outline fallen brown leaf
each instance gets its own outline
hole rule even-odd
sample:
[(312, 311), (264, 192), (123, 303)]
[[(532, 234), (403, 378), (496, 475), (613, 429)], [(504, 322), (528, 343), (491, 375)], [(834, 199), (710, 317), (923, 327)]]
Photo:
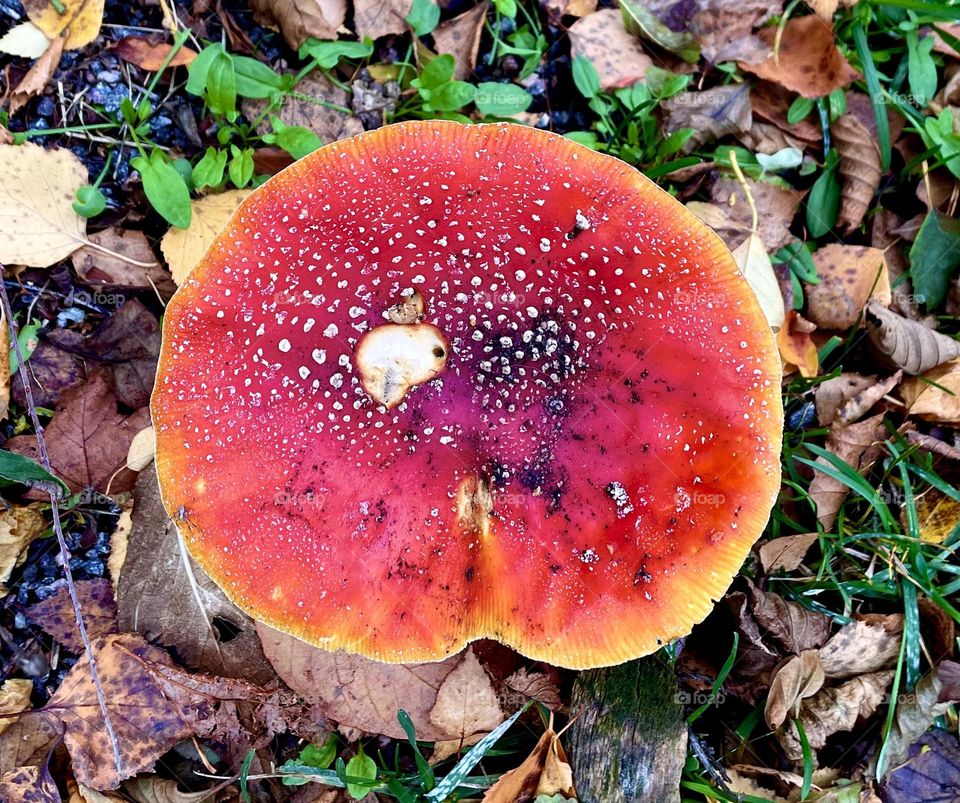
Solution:
[[(883, 413), (860, 422), (846, 426), (834, 427), (827, 438), (825, 448), (852, 467), (855, 471), (862, 472), (878, 457), (884, 436)], [(816, 471), (809, 487), (809, 494), (816, 507), (818, 520), (825, 530), (829, 530), (833, 525), (841, 505), (849, 492), (849, 486), (820, 471)], [(816, 462), (826, 464), (825, 458), (819, 457)]]
[(948, 660), (944, 660), (939, 663), (937, 667), (937, 675), (940, 682), (940, 689), (938, 693), (938, 702), (952, 702), (960, 700), (960, 663)]
[(123, 793), (137, 803), (205, 803), (213, 799), (210, 792), (205, 790), (190, 792), (179, 791), (177, 781), (148, 775), (134, 778), (124, 782), (122, 786)]
[(612, 8), (601, 10), (581, 18), (568, 29), (572, 57), (584, 56), (592, 62), (600, 77), (601, 88), (608, 89), (629, 86), (643, 78), (648, 67), (652, 66), (652, 60), (645, 52), (638, 39), (625, 31), (620, 11)]
[[(89, 487), (105, 493), (109, 484), (113, 492), (129, 491), (136, 476), (124, 468), (129, 444), (135, 434), (150, 423), (149, 411), (145, 408), (127, 416), (118, 412), (116, 398), (110, 389), (104, 372), (98, 369), (88, 382), (65, 392), (57, 404), (53, 418), (45, 431), (46, 444), (53, 470), (75, 493)], [(37, 447), (34, 435), (22, 435), (7, 441), (6, 448), (37, 460)]]
[(475, 66), (489, 2), (482, 2), (471, 9), (437, 26), (433, 33), (437, 54), (452, 54), (455, 59), (455, 67), (454, 78), (458, 80), (467, 80), (472, 74)]
[(780, 570), (790, 572), (800, 566), (812, 544), (816, 542), (819, 537), (818, 533), (806, 533), (779, 537), (766, 543), (759, 550), (760, 561), (765, 571), (769, 573)]
[(563, 16), (583, 17), (596, 11), (598, 0), (539, 0), (541, 6), (555, 24), (562, 24)]
[(818, 650), (807, 650), (791, 657), (777, 669), (773, 676), (764, 711), (765, 719), (770, 728), (775, 729), (783, 725), (787, 718), (794, 719), (799, 716), (799, 711), (803, 700), (816, 694), (824, 684), (825, 678)]
[[(825, 688), (803, 702), (799, 718), (803, 725), (810, 747), (817, 749), (825, 746), (828, 737), (840, 731), (851, 731), (858, 721), (870, 716), (883, 701), (886, 690), (894, 675), (893, 671), (883, 671), (858, 676), (835, 687)], [(795, 724), (791, 719), (783, 729), (777, 730), (777, 736), (788, 758), (794, 761), (802, 761), (803, 752)]]
[(76, 156), (67, 149), (46, 149), (33, 143), (27, 142), (21, 145), (0, 145), (0, 262), (10, 265), (27, 265), (33, 267), (46, 267), (66, 257), (86, 242), (85, 235), (86, 221), (72, 209), (76, 189), (88, 182), (87, 170)]
[(320, 705), (328, 716), (344, 727), (361, 732), (380, 734), (393, 738), (406, 738), (396, 716), (399, 709), (406, 710), (415, 726), (418, 738), (428, 741), (458, 740), (471, 735), (460, 730), (449, 731), (434, 724), (430, 717), (437, 700), (437, 693), (444, 680), (460, 664), (461, 654), (438, 663), (418, 664), (383, 664), (352, 654), (322, 650), (257, 622), (257, 628), (265, 654), (279, 675), (289, 687), (306, 699)]
[(847, 329), (855, 324), (868, 301), (873, 299), (886, 306), (891, 300), (891, 289), (883, 251), (874, 248), (836, 243), (830, 243), (814, 252), (813, 257), (820, 280), (819, 284), (808, 286), (806, 292), (807, 297), (808, 317), (822, 329), (835, 330)]
[(7, 590), (4, 584), (9, 578), (15, 566), (21, 562), (27, 546), (48, 526), (38, 504), (28, 506), (8, 507), (0, 510), (0, 597), (6, 596)]
[(941, 423), (960, 423), (960, 359), (955, 359), (924, 373), (921, 377), (905, 381), (900, 389), (900, 394), (910, 414), (924, 419)]
[[(759, 64), (752, 64), (742, 59), (739, 63), (741, 68), (779, 84), (805, 97), (816, 98), (846, 86), (859, 77), (859, 73), (848, 63), (836, 46), (833, 28), (814, 15), (802, 17), (792, 17), (784, 27), (778, 51)], [(772, 46), (777, 28), (766, 28), (758, 34), (763, 41)]]
[(664, 134), (670, 134), (683, 129), (693, 129), (693, 133), (684, 144), (684, 151), (688, 153), (703, 145), (731, 134), (738, 135), (750, 130), (752, 126), (752, 113), (749, 96), (749, 85), (744, 83), (718, 87), (708, 90), (696, 92), (685, 92), (664, 101), (661, 106), (665, 113), (664, 124)]
[(20, 767), (5, 773), (0, 778), (0, 800), (23, 803), (61, 803), (61, 795), (45, 761), (39, 765)]
[(816, 377), (819, 370), (819, 359), (817, 347), (811, 336), (811, 332), (816, 329), (815, 325), (805, 320), (794, 310), (788, 310), (784, 324), (777, 333), (777, 342), (780, 354), (783, 361), (785, 370), (795, 367), (803, 377)]
[(477, 658), (472, 649), (468, 647), (459, 663), (444, 679), (437, 691), (436, 701), (429, 713), (430, 720), (438, 728), (448, 733), (460, 733), (466, 736), (491, 731), (506, 718), (489, 676)]
[(820, 660), (826, 677), (843, 679), (885, 669), (896, 660), (902, 636), (903, 618), (899, 613), (857, 621), (846, 625), (830, 638), (820, 651)]
[(737, 212), (736, 216), (729, 206), (699, 201), (689, 201), (686, 206), (689, 210), (717, 233), (731, 251), (744, 242), (751, 233), (751, 220), (742, 221)]
[(844, 403), (836, 415), (836, 423), (843, 425), (854, 423), (862, 418), (878, 402), (902, 381), (902, 371), (898, 371), (894, 374), (882, 380), (877, 381)]
[[(938, 366), (960, 357), (960, 341), (934, 331), (920, 323), (902, 317), (876, 302), (870, 302), (865, 309), (864, 319), (872, 347), (885, 362), (895, 367), (902, 368), (905, 373), (916, 375), (925, 374)], [(943, 376), (947, 375), (948, 371), (944, 371)]]
[(122, 304), (91, 334), (85, 337), (80, 332), (70, 329), (56, 329), (47, 336), (60, 348), (94, 363), (105, 363), (108, 367), (110, 386), (118, 401), (134, 410), (147, 406), (154, 383), (161, 339), (159, 322), (154, 314), (136, 298), (124, 302), (122, 294), (116, 294), (116, 300)]
[(412, 6), (412, 0), (354, 0), (354, 26), (357, 37), (361, 40), (368, 37), (374, 40), (390, 34), (402, 34), (407, 32), (409, 27), (405, 21), (405, 17), (409, 14)]
[[(768, 182), (747, 179), (746, 183), (759, 213), (757, 231), (767, 252), (773, 253), (794, 240), (790, 227), (805, 193)], [(732, 216), (744, 224), (752, 222), (752, 213), (742, 185), (732, 178), (720, 178), (711, 191), (711, 199), (716, 203), (729, 209)]]
[[(297, 96), (288, 95), (274, 114), (287, 126), (301, 126), (312, 130), (325, 144), (360, 133), (365, 129), (357, 116), (345, 114), (322, 103), (350, 107), (350, 93), (336, 85), (318, 71), (308, 76), (297, 85)], [(244, 113), (252, 119), (259, 118), (268, 105), (266, 100), (250, 100), (243, 103)], [(258, 131), (265, 134), (271, 130), (270, 120), (265, 119), (258, 125)]]
[[(523, 667), (504, 679), (504, 686), (525, 698), (538, 702), (552, 710), (558, 709), (561, 705), (561, 699), (556, 683), (547, 675), (543, 673), (530, 673)], [(507, 705), (508, 709), (518, 707), (519, 705), (513, 706)]]
[(840, 157), (839, 169), (842, 179), (841, 204), (838, 217), (838, 225), (841, 230), (848, 233), (858, 228), (871, 205), (881, 180), (880, 155), (876, 139), (864, 125), (852, 114), (843, 114), (831, 126), (831, 132)]
[[(168, 300), (175, 290), (175, 286), (169, 273), (161, 266), (144, 234), (135, 230), (123, 230), (113, 227), (90, 235), (88, 239), (93, 246), (84, 246), (73, 252), (71, 259), (78, 276), (90, 283), (133, 288), (154, 288), (163, 300)], [(135, 264), (136, 262), (145, 263), (149, 266)]]
[(17, 718), (9, 715), (18, 714), (30, 707), (30, 697), (33, 690), (33, 682), (28, 679), (19, 679), (9, 678), (4, 681), (0, 690), (0, 733), (2, 733), (15, 722)]
[(700, 46), (704, 57), (713, 64), (734, 60), (746, 63), (757, 64), (765, 60), (771, 51), (769, 44), (753, 32), (781, 11), (783, 3), (777, 0), (698, 0), (697, 9), (688, 28)]
[(191, 201), (192, 213), (190, 226), (186, 229), (171, 227), (161, 240), (161, 251), (169, 266), (174, 280), (178, 285), (182, 283), (205, 253), (215, 237), (231, 217), (245, 197), (250, 194), (250, 190), (232, 190)]
[(576, 795), (570, 766), (557, 734), (549, 727), (526, 760), (517, 768), (504, 773), (495, 784), (486, 791), (483, 798), (484, 803), (526, 803), (542, 795), (552, 799), (575, 799)]
[(960, 800), (960, 743), (954, 733), (934, 727), (908, 748), (908, 757), (905, 763), (894, 766), (883, 787), (884, 794), (883, 803), (932, 803), (937, 800), (946, 802)]
[(785, 600), (776, 594), (762, 591), (754, 586), (750, 591), (750, 611), (757, 624), (763, 629), (765, 638), (772, 639), (781, 646), (784, 651), (798, 655), (807, 650), (819, 648), (827, 640), (831, 623), (829, 617)]
[(149, 470), (141, 473), (134, 488), (134, 504), (126, 552), (117, 590), (118, 618), (122, 629), (141, 633), (150, 640), (172, 648), (186, 666), (210, 674), (244, 678), (255, 683), (267, 683), (275, 674), (263, 653), (253, 621), (235, 607), (186, 552), (174, 523), (162, 506), (155, 471)]
[[(63, 393), (83, 382), (87, 374), (86, 362), (78, 356), (64, 351), (44, 338), (40, 338), (35, 349), (29, 359), (28, 382), (37, 406), (53, 408)], [(23, 382), (19, 372), (11, 375), (11, 398), (18, 404), (25, 406), (25, 395)]]
[[(46, 632), (73, 653), (83, 653), (84, 647), (77, 625), (73, 604), (66, 583), (62, 582), (52, 595), (26, 609), (27, 618)], [(105, 579), (77, 581), (76, 588), (88, 637), (92, 639), (112, 634), (117, 632), (117, 608), (110, 581)]]
[(144, 642), (138, 635), (122, 634), (103, 637), (94, 642), (94, 654), (107, 708), (117, 736), (121, 759), (119, 770), (114, 764), (112, 747), (103, 720), (86, 657), (81, 657), (42, 711), (47, 717), (59, 722), (78, 782), (97, 790), (116, 789), (121, 781), (140, 772), (150, 770), (161, 755), (191, 733), (179, 705), (170, 701), (144, 670), (143, 660), (169, 665), (170, 659), (163, 651)]
[(53, 38), (48, 47), (24, 76), (10, 95), (8, 112), (13, 115), (20, 109), (33, 97), (41, 93), (55, 72), (59, 65), (64, 47), (65, 37), (61, 35)]
[(79, 49), (93, 42), (99, 34), (103, 18), (104, 0), (61, 0), (61, 4), (54, 4), (44, 0), (24, 0), (24, 7), (31, 21), (52, 40), (66, 32), (65, 48), (69, 50)]
[[(122, 59), (150, 72), (160, 71), (173, 48), (170, 43), (154, 41), (142, 36), (127, 36), (120, 39), (114, 46), (113, 51)], [(197, 52), (188, 47), (182, 45), (173, 56), (167, 66), (174, 67), (189, 65), (196, 57)]]
[[(904, 762), (908, 755), (909, 748), (931, 725), (936, 718), (945, 714), (952, 702), (939, 700), (942, 684), (936, 672), (931, 672), (920, 679), (912, 693), (904, 694), (898, 699), (893, 723), (886, 737), (886, 762), (883, 774)], [(873, 754), (866, 772), (868, 778), (877, 778), (877, 753)], [(885, 673), (892, 676), (892, 671)]]
[[(261, 24), (279, 29), (290, 47), (295, 50), (310, 36), (320, 39), (336, 39), (347, 14), (347, 0), (251, 0), (250, 5), (254, 13), (254, 19)], [(354, 14), (360, 15), (359, 3)]]
[(830, 426), (836, 419), (841, 409), (850, 401), (877, 384), (878, 379), (874, 377), (863, 376), (854, 372), (844, 372), (838, 376), (825, 381), (818, 386), (815, 392), (815, 404), (819, 423), (824, 426)]

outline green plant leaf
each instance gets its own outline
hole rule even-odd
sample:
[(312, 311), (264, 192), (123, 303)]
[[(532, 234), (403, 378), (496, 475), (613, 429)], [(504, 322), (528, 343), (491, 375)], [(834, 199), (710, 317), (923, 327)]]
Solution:
[(948, 291), (950, 279), (960, 267), (960, 220), (946, 216), (935, 210), (931, 210), (923, 221), (910, 250), (910, 276), (917, 299), (929, 310), (934, 310), (942, 304)]
[(230, 160), (228, 168), (228, 174), (232, 183), (238, 188), (242, 188), (248, 184), (252, 179), (254, 170), (253, 153), (253, 148), (245, 148), (241, 150), (235, 146), (231, 146), (232, 157)]
[(799, 95), (791, 104), (787, 112), (787, 122), (791, 125), (796, 125), (810, 115), (814, 108), (815, 104), (814, 100)]
[(186, 86), (186, 92), (199, 97), (203, 95), (206, 88), (210, 69), (213, 63), (218, 56), (226, 53), (221, 43), (214, 43), (204, 48), (188, 66), (188, 78)]
[(22, 455), (4, 450), (0, 450), (0, 477), (35, 488), (49, 492), (51, 490), (59, 494), (68, 495), (69, 491), (64, 482), (48, 472), (37, 463)]
[(462, 81), (450, 81), (431, 91), (429, 101), (429, 105), (433, 110), (441, 112), (449, 112), (459, 110), (474, 100), (478, 88), (472, 84)]
[(193, 179), (196, 189), (202, 189), (208, 187), (216, 187), (222, 183), (228, 156), (227, 152), (211, 146), (207, 148), (205, 154), (193, 169)]
[(226, 115), (236, 110), (237, 84), (233, 58), (228, 53), (221, 53), (216, 56), (211, 65), (207, 76), (206, 97), (210, 110), (216, 114)]
[(479, 84), (473, 101), (478, 109), (483, 115), (498, 116), (507, 116), (526, 111), (533, 99), (529, 92), (513, 83), (484, 82)]
[(908, 54), (908, 80), (913, 99), (920, 108), (925, 108), (937, 91), (937, 69), (931, 53), (935, 40), (934, 36), (929, 36), (919, 39), (916, 27), (906, 32), (906, 39)]
[(141, 156), (130, 159), (130, 165), (140, 173), (145, 193), (153, 208), (172, 225), (181, 228), (188, 228), (191, 220), (190, 192), (180, 173), (164, 158), (162, 151), (156, 149), (148, 159)]
[(433, 59), (423, 67), (418, 77), (412, 81), (411, 85), (421, 90), (431, 91), (452, 80), (455, 69), (455, 61), (453, 55), (445, 54)]
[(370, 39), (366, 39), (362, 42), (350, 41), (334, 41), (320, 40), (310, 37), (300, 46), (299, 53), (301, 58), (312, 57), (321, 69), (330, 69), (336, 66), (341, 59), (346, 58), (359, 60), (370, 57), (373, 52), (373, 43)]
[[(43, 325), (39, 322), (33, 322), (20, 327), (18, 335), (18, 344), (25, 361), (29, 359), (39, 344), (38, 334)], [(19, 364), (16, 350), (11, 348), (9, 353), (10, 375), (15, 374), (19, 368)]]
[(807, 199), (806, 210), (806, 220), (809, 233), (814, 237), (821, 237), (828, 233), (836, 223), (840, 202), (841, 186), (836, 176), (839, 158), (836, 150), (832, 150), (828, 155), (822, 172), (813, 185)]
[(287, 74), (279, 74), (270, 67), (257, 59), (245, 56), (233, 56), (236, 78), (236, 91), (239, 96), (254, 99), (266, 99), (290, 90), (293, 86), (294, 76)]
[(620, 0), (621, 15), (625, 29), (633, 35), (647, 40), (679, 56), (688, 63), (696, 63), (700, 55), (700, 47), (690, 33), (673, 31), (667, 26), (640, 0)]
[(352, 781), (367, 781), (374, 782), (377, 777), (377, 767), (373, 759), (365, 755), (361, 746), (358, 753), (346, 763), (347, 790), (351, 797), (357, 800), (364, 798), (371, 790), (373, 783), (356, 783)]
[(586, 98), (590, 99), (596, 96), (600, 90), (600, 79), (595, 67), (587, 56), (579, 55), (573, 60), (572, 67), (572, 74), (575, 85), (580, 93)]
[(269, 144), (274, 144), (286, 151), (295, 159), (300, 159), (323, 145), (323, 141), (311, 130), (302, 126), (288, 126), (275, 116), (271, 116), (271, 122), (274, 128), (274, 133), (263, 136), (263, 140)]
[(440, 781), (436, 788), (426, 794), (425, 799), (431, 803), (438, 803), (445, 800), (470, 773), (473, 769), (491, 749), (494, 745), (527, 709), (531, 703), (528, 702), (511, 716), (486, 735), (464, 755), (451, 771)]
[(410, 26), (415, 36), (420, 37), (433, 32), (440, 20), (440, 7), (430, 0), (413, 0), (411, 9), (405, 20)]
[(75, 212), (79, 215), (85, 218), (92, 218), (104, 211), (106, 207), (106, 199), (102, 192), (96, 187), (89, 185), (78, 187), (75, 194), (75, 200), (72, 205)]

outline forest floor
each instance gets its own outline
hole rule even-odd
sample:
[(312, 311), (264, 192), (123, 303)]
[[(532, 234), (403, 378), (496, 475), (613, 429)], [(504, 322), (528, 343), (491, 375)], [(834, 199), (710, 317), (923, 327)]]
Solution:
[[(565, 763), (523, 762), (550, 723), (566, 724), (576, 673), (527, 660), (492, 642), (418, 672), (315, 650), (250, 621), (191, 563), (158, 497), (149, 410), (165, 304), (243, 198), (272, 175), (323, 144), (403, 119), (509, 120), (556, 132), (637, 167), (720, 233), (775, 326), (784, 369), (783, 485), (770, 523), (724, 599), (692, 634), (662, 651), (675, 670), (690, 737), (680, 793), (690, 801), (960, 801), (960, 744), (957, 740), (960, 504), (960, 324), (960, 5), (939, 0), (497, 0), (313, 0), (195, 1), (0, 0), (0, 262), (17, 338), (0, 331), (0, 459), (0, 800), (111, 801), (478, 799), (504, 773), (520, 766), (538, 802), (566, 800)], [(64, 568), (65, 553), (98, 672), (94, 685)], [(442, 707), (455, 683), (473, 690), (452, 724)], [(506, 802), (502, 785), (484, 799)], [(39, 422), (49, 461), (37, 450)]]

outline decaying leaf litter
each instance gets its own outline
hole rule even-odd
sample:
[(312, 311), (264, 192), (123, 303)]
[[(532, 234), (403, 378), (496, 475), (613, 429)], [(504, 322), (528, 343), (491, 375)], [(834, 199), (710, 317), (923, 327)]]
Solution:
[[(515, 121), (557, 131), (643, 168), (723, 236), (776, 328), (785, 370), (784, 486), (767, 531), (730, 591), (702, 626), (670, 649), (692, 735), (683, 795), (691, 799), (948, 800), (957, 786), (954, 542), (960, 515), (956, 486), (960, 231), (956, 223), (960, 169), (957, 13), (946, 4), (840, 4), (624, 3), (462, 4), (338, 2), (125, 6), (85, 1), (5, 3), (0, 148), (0, 253), (32, 396), (44, 426), (75, 587), (98, 671), (99, 698), (78, 634), (51, 522), (51, 483), (8, 456), (0, 531), (3, 576), (0, 799), (228, 799), (244, 793), (263, 799), (325, 800), (426, 794), (482, 736), (529, 703), (533, 706), (470, 774), (488, 779), (460, 795), (495, 799), (593, 799), (588, 779), (573, 777), (546, 712), (568, 718), (572, 673), (523, 659), (487, 642), (443, 663), (399, 668), (321, 652), (250, 622), (193, 564), (157, 498), (146, 406), (156, 365), (162, 309), (249, 187), (323, 143), (389, 122), (447, 115)], [(14, 360), (3, 376), (5, 452), (38, 459), (23, 379)], [(411, 745), (397, 709), (406, 713), (434, 768)], [(102, 728), (105, 706), (116, 738)]]

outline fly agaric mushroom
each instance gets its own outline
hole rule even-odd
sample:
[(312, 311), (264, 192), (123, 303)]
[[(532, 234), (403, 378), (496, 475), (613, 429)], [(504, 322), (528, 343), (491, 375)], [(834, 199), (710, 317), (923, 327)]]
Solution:
[(471, 126), (435, 121), (393, 125), (323, 147), (276, 176), (247, 198), (168, 306), (153, 411), (157, 434), (157, 468), (166, 509), (180, 523), (191, 554), (236, 603), (254, 617), (318, 646), (394, 662), (440, 660), (477, 638), (496, 638), (530, 657), (573, 669), (610, 665), (646, 654), (700, 622), (729, 584), (766, 521), (779, 486), (780, 370), (774, 338), (753, 295), (719, 238), (678, 203), (628, 165), (541, 130), (506, 124)]

